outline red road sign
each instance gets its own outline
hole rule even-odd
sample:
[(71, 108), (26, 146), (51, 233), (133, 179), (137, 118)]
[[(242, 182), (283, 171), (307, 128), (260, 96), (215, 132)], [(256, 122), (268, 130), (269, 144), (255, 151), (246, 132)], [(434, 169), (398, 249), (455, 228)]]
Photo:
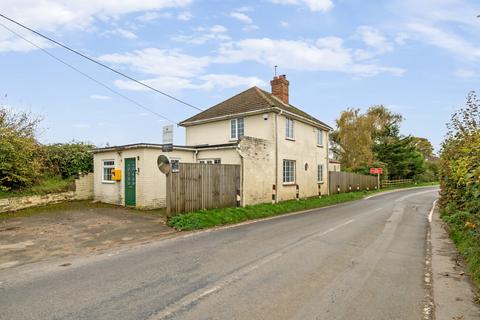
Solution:
[(383, 169), (381, 168), (370, 168), (370, 173), (373, 174), (381, 174), (383, 173)]

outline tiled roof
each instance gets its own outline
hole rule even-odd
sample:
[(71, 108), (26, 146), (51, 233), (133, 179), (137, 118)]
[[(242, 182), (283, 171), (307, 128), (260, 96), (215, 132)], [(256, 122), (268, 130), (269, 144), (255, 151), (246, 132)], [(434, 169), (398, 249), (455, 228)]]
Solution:
[(228, 99), (181, 122), (180, 125), (188, 125), (193, 122), (207, 120), (221, 117), (232, 116), (243, 113), (250, 112), (272, 111), (271, 108), (278, 108), (285, 111), (290, 112), (296, 115), (307, 119), (314, 122), (323, 127), (331, 128), (331, 127), (303, 111), (290, 104), (283, 103), (281, 100), (269, 93), (257, 87), (252, 87)]

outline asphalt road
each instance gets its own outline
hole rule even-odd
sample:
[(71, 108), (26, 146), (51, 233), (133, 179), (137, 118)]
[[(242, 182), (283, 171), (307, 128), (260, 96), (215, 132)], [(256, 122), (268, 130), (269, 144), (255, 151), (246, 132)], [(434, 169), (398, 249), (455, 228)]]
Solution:
[(0, 271), (0, 319), (261, 319), (423, 319), (425, 288), (424, 283), (426, 238), (429, 212), (438, 193), (436, 187), (413, 190), (406, 190), (303, 214), (287, 216), (226, 229), (183, 235), (120, 251), (93, 257), (73, 258), (65, 261), (33, 264)]

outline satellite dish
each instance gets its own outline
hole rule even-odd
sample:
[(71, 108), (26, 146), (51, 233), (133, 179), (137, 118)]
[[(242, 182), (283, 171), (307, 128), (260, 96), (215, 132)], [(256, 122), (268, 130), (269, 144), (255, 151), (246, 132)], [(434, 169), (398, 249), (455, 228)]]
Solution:
[(160, 171), (165, 174), (168, 174), (171, 170), (170, 162), (167, 156), (163, 155), (159, 155), (157, 159), (157, 165)]

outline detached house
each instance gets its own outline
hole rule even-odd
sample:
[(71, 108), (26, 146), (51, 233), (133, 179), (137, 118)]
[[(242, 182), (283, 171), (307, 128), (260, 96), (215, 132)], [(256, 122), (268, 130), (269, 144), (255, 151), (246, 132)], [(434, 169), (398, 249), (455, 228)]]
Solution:
[[(216, 164), (237, 164), (241, 166), (241, 197), (242, 205), (288, 200), (298, 197), (304, 198), (328, 193), (328, 173), (329, 167), (328, 150), (329, 132), (333, 128), (289, 103), (289, 82), (283, 74), (274, 78), (271, 82), (271, 92), (267, 92), (257, 87), (253, 87), (185, 120), (180, 123), (186, 130), (186, 146), (174, 146), (171, 152), (162, 152), (162, 145), (148, 144), (139, 144), (96, 149), (94, 165), (95, 177), (94, 191), (96, 200), (123, 205), (135, 205), (141, 207), (165, 207), (165, 177), (157, 168), (156, 159), (161, 154), (165, 154), (173, 162)], [(122, 169), (123, 178), (117, 183), (112, 177), (112, 170), (116, 168)]]

